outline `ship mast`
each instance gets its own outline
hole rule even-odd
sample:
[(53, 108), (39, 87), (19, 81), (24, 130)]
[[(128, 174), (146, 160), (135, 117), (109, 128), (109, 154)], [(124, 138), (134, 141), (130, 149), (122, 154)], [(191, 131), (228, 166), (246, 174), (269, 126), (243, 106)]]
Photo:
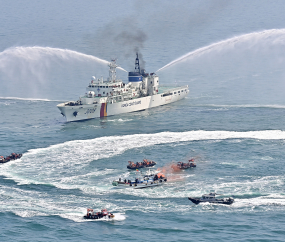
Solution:
[(107, 65), (110, 67), (109, 74), (109, 81), (111, 81), (115, 82), (116, 78), (116, 67), (118, 67), (118, 65), (116, 63), (116, 59), (114, 59)]
[(139, 63), (138, 52), (135, 54), (137, 55), (135, 63), (135, 72), (141, 73), (140, 72), (140, 67)]

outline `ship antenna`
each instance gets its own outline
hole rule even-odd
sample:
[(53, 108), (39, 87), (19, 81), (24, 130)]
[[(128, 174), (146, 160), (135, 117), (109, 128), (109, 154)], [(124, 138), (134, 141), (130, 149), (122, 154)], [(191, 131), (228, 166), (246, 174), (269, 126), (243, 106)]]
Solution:
[(135, 63), (135, 72), (141, 73), (140, 72), (140, 67), (139, 63), (138, 52), (135, 54), (137, 55)]

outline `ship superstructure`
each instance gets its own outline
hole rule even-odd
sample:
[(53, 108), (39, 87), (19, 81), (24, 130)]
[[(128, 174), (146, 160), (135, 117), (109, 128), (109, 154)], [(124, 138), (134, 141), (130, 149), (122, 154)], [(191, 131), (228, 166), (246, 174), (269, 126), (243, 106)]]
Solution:
[(114, 115), (142, 110), (167, 104), (184, 98), (189, 92), (188, 85), (171, 89), (160, 93), (159, 88), (159, 77), (154, 73), (147, 74), (144, 69), (140, 69), (139, 59), (137, 54), (134, 71), (128, 73), (128, 83), (124, 83), (123, 81), (116, 78), (116, 69), (118, 66), (115, 59), (109, 63), (109, 76), (107, 80), (93, 76), (92, 79), (87, 88), (87, 93), (76, 101), (71, 101), (59, 104), (56, 106), (61, 110), (62, 115), (66, 117), (67, 121), (76, 121)]

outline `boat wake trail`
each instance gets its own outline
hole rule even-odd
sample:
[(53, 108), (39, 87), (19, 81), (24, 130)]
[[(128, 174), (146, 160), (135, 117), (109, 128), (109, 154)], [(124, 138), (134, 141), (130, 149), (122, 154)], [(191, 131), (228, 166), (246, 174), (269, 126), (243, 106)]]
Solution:
[[(241, 170), (247, 170), (233, 165), (228, 172), (219, 175), (220, 179), (215, 175), (211, 176), (212, 170), (208, 174), (201, 177), (194, 173), (199, 170), (206, 174), (207, 164), (200, 163), (202, 169), (197, 169), (193, 172), (183, 172), (176, 174), (170, 170), (172, 165), (166, 164), (160, 169), (166, 172), (170, 171), (169, 178), (170, 182), (156, 189), (145, 189), (141, 190), (129, 189), (116, 190), (112, 189), (112, 181), (117, 177), (127, 177), (131, 175), (126, 171), (124, 158), (118, 156), (129, 150), (144, 147), (174, 143), (183, 145), (183, 142), (215, 140), (215, 142), (238, 139), (238, 141), (251, 139), (260, 140), (280, 140), (283, 145), (285, 138), (285, 131), (275, 130), (250, 131), (246, 132), (222, 131), (209, 131), (200, 130), (196, 131), (176, 132), (164, 132), (152, 134), (139, 134), (103, 137), (86, 140), (78, 140), (61, 143), (46, 148), (32, 149), (22, 155), (21, 159), (9, 162), (1, 165), (0, 174), (5, 180), (10, 179), (16, 182), (1, 185), (2, 192), (0, 196), (0, 211), (17, 211), (16, 215), (24, 217), (43, 216), (52, 216), (57, 215), (78, 222), (83, 222), (83, 215), (88, 207), (92, 206), (98, 209), (104, 207), (111, 211), (125, 211), (129, 210), (150, 212), (155, 211), (188, 211), (192, 209), (196, 211), (208, 211), (212, 205), (207, 204), (196, 208), (189, 205), (180, 205), (189, 196), (198, 197), (202, 194), (213, 189), (223, 194), (233, 194), (237, 196), (232, 208), (250, 211), (256, 206), (268, 209), (285, 206), (283, 190), (284, 176), (279, 174), (260, 177), (259, 173), (255, 176), (245, 174), (244, 176), (238, 175)], [(233, 164), (246, 164), (248, 169), (256, 170), (260, 163), (256, 162), (240, 161)], [(215, 167), (228, 167), (229, 165), (217, 160), (212, 163)], [(233, 169), (237, 169), (233, 176), (227, 173)], [(116, 200), (110, 199), (110, 194), (115, 194)], [(126, 195), (129, 199), (127, 203), (122, 197)], [(117, 217), (122, 221), (126, 217), (122, 215)], [(94, 197), (93, 205), (90, 201), (90, 197)], [(139, 196), (141, 203), (136, 203)], [(62, 195), (58, 196), (59, 188)], [(265, 157), (267, 162), (270, 157)]]
[(247, 45), (247, 49), (251, 49), (257, 46), (261, 46), (262, 48), (267, 47), (270, 45), (280, 45), (285, 46), (285, 29), (271, 29), (268, 30), (241, 35), (221, 41), (212, 44), (198, 49), (190, 52), (178, 58), (166, 65), (156, 71), (157, 72), (161, 71), (180, 62), (195, 58), (213, 51), (219, 52), (225, 49), (238, 48), (239, 44), (246, 43)]
[(105, 184), (111, 181), (106, 182), (106, 178), (99, 180), (102, 187), (96, 186), (90, 176), (111, 176), (115, 173), (116, 169), (112, 169), (98, 170), (97, 168), (87, 169), (91, 162), (102, 159), (107, 159), (122, 154), (128, 150), (137, 148), (146, 147), (163, 144), (177, 143), (193, 141), (197, 141), (214, 140), (219, 141), (229, 139), (246, 139), (269, 140), (285, 140), (285, 131), (277, 130), (251, 131), (246, 132), (224, 131), (207, 131), (200, 130), (196, 131), (176, 132), (165, 132), (153, 134), (138, 134), (119, 136), (102, 137), (88, 140), (80, 140), (70, 141), (45, 148), (33, 149), (24, 154), (21, 159), (13, 162), (7, 163), (1, 167), (0, 174), (21, 184), (49, 184), (64, 189), (80, 189), (84, 191), (91, 189), (95, 190), (106, 189)]

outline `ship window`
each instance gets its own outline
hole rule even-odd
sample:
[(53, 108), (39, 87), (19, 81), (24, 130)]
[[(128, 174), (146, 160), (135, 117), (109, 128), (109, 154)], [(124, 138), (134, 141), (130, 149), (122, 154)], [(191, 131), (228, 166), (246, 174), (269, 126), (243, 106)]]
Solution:
[(101, 87), (104, 88), (105, 88), (105, 86)]
[(101, 88), (102, 88), (102, 86), (98, 87)]
[(180, 91), (183, 92), (183, 90)]
[(177, 94), (175, 91), (174, 94)]
[(180, 91), (177, 92), (180, 93)]
[(102, 93), (105, 94), (105, 92)]

